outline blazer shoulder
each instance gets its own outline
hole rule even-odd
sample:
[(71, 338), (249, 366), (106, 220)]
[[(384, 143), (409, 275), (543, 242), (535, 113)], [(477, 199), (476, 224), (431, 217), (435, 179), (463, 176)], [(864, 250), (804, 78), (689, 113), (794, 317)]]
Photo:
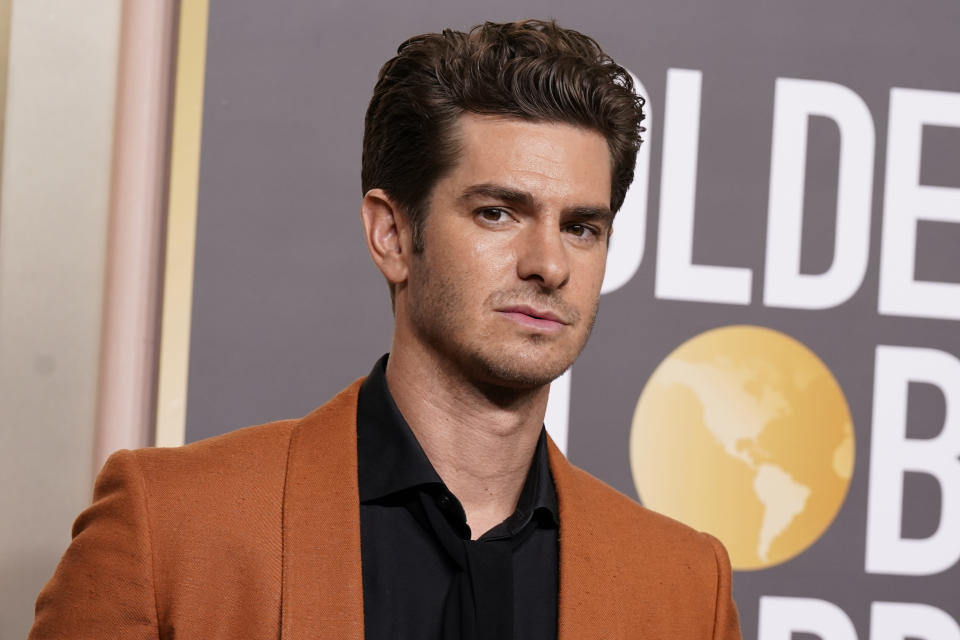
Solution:
[(205, 509), (212, 513), (225, 512), (232, 508), (279, 508), (292, 456), (305, 456), (314, 461), (318, 450), (322, 450), (326, 460), (336, 457), (349, 457), (343, 446), (355, 430), (355, 409), (358, 380), (306, 416), (247, 427), (179, 447), (138, 449), (120, 455), (129, 455), (142, 478), (148, 500), (177, 511), (185, 509)]
[(259, 476), (286, 458), (292, 431), (300, 419), (288, 419), (246, 427), (177, 447), (162, 447), (138, 449), (132, 452), (143, 472), (149, 479), (159, 481), (168, 476), (200, 478), (209, 475), (221, 477), (225, 474), (253, 474)]
[(245, 428), (178, 447), (141, 449), (114, 453), (104, 467), (103, 476), (112, 463), (139, 487), (142, 494), (150, 528), (156, 532), (159, 548), (167, 542), (186, 547), (190, 540), (210, 540), (218, 536), (235, 537), (230, 527), (238, 521), (264, 523), (274, 521), (279, 526), (290, 439), (297, 420), (285, 420)]
[[(647, 508), (586, 472), (572, 465), (564, 472), (569, 515), (573, 516), (574, 531), (567, 531), (574, 544), (591, 547), (588, 555), (578, 547), (571, 561), (582, 562), (581, 557), (590, 556), (589, 575), (602, 574), (609, 582), (601, 591), (608, 589), (616, 591), (626, 607), (642, 601), (655, 609), (672, 610), (672, 617), (638, 620), (647, 626), (650, 637), (667, 637), (667, 629), (658, 626), (666, 620), (677, 621), (687, 632), (679, 633), (677, 628), (671, 627), (672, 638), (701, 637), (728, 640), (738, 640), (740, 636), (736, 608), (732, 598), (732, 573), (728, 555), (721, 542), (711, 535)], [(561, 507), (561, 551), (565, 521)]]
[[(161, 629), (173, 621), (191, 637), (210, 637), (211, 633), (190, 633), (191, 624), (226, 625), (248, 620), (250, 609), (260, 614), (257, 623), (268, 628), (278, 619), (281, 566), (281, 506), (286, 452), (292, 420), (244, 429), (182, 447), (117, 451), (107, 460), (96, 481), (93, 503), (76, 518), (72, 541), (50, 581), (38, 597), (31, 640), (54, 638), (156, 638), (165, 636)], [(237, 606), (254, 600), (245, 590), (257, 590), (256, 608)]]
[(711, 535), (697, 530), (686, 524), (648, 508), (580, 468), (572, 466), (572, 472), (583, 504), (593, 505), (598, 526), (621, 549), (642, 549), (645, 555), (661, 552), (682, 558), (708, 574), (716, 572), (718, 563), (722, 565), (726, 560), (726, 552), (720, 542)]

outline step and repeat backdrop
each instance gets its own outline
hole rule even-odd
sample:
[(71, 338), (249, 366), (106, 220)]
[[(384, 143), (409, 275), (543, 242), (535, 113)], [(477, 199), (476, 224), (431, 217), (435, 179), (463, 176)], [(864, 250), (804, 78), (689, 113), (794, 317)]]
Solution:
[(587, 350), (553, 390), (546, 424), (573, 462), (654, 509), (717, 535), (730, 551), (745, 638), (960, 639), (960, 65), (960, 2), (778, 1), (773, 2), (658, 0), (431, 2), (213, 1), (209, 16), (186, 435), (187, 442), (271, 419), (302, 415), (366, 372), (389, 345), (391, 321), (387, 288), (370, 262), (360, 233), (360, 151), (363, 115), (379, 68), (409, 35), (491, 21), (549, 17), (593, 36), (632, 73), (651, 110), (637, 176), (615, 226), (599, 319)]

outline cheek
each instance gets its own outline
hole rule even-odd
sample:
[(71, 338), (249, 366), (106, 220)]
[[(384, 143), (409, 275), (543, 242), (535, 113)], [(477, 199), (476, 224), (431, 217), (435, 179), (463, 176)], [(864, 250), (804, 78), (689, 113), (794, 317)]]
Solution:
[(598, 298), (600, 293), (604, 276), (606, 263), (606, 253), (601, 257), (588, 257), (571, 266), (577, 276), (578, 282), (577, 290), (582, 292), (582, 296), (590, 298)]
[(475, 284), (492, 283), (502, 283), (505, 277), (516, 270), (515, 266), (517, 258), (515, 252), (503, 238), (498, 238), (495, 234), (491, 234), (486, 237), (472, 239), (461, 248), (460, 259), (461, 265)]

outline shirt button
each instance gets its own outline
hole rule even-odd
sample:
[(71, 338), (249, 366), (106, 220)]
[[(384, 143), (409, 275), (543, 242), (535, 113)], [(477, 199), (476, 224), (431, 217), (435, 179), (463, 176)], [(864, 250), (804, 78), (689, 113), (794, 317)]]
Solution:
[(438, 505), (439, 503), (440, 508), (445, 510), (449, 509), (451, 504), (451, 498), (447, 495), (441, 495), (438, 500)]

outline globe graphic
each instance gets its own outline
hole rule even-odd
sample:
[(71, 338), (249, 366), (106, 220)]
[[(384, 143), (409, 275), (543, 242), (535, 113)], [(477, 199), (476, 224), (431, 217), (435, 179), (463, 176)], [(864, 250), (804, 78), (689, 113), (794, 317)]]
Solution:
[(854, 465), (854, 436), (849, 408), (841, 388), (825, 364), (806, 346), (785, 334), (758, 326), (737, 325), (710, 330), (683, 343), (656, 368), (639, 397), (632, 423), (630, 442), (631, 470), (640, 499), (646, 506), (718, 537), (728, 549), (734, 569), (763, 569), (789, 560), (813, 544), (833, 521), (846, 495)]

